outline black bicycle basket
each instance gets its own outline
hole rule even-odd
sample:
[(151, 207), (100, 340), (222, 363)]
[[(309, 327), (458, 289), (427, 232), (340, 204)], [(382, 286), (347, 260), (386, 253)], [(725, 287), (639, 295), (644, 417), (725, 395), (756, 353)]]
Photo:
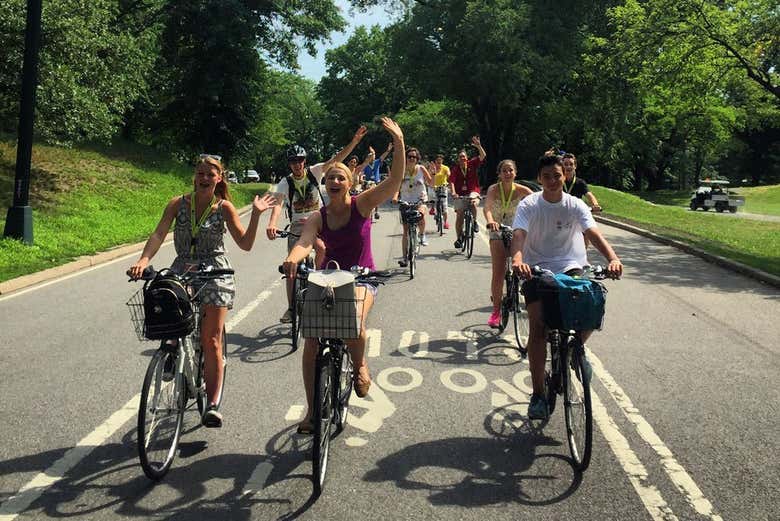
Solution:
[(195, 313), (187, 290), (177, 275), (169, 270), (161, 270), (158, 274), (144, 289), (144, 335), (147, 339), (154, 340), (177, 338), (183, 337), (192, 332), (195, 326)]

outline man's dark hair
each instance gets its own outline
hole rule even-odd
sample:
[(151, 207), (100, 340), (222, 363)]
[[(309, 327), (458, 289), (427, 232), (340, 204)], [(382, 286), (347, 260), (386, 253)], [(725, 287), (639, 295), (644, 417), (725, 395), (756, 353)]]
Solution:
[(538, 159), (537, 166), (537, 174), (545, 167), (557, 165), (562, 167), (562, 157), (557, 155), (547, 155), (545, 154)]

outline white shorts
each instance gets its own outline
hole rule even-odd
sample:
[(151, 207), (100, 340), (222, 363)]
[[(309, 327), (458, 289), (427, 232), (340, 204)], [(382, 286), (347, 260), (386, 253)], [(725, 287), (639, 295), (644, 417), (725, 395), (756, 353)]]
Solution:
[[(460, 211), (464, 210), (467, 202), (471, 198), (478, 197), (480, 194), (476, 192), (472, 192), (467, 196), (462, 196), (458, 198), (453, 199), (453, 206), (456, 211)], [(478, 206), (478, 199), (475, 203), (475, 206)]]

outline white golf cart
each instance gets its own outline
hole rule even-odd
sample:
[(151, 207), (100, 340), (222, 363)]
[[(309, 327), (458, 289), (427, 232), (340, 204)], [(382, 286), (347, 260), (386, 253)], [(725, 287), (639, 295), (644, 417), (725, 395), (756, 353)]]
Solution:
[(699, 186), (692, 196), (690, 202), (690, 209), (694, 211), (700, 208), (706, 211), (712, 208), (719, 212), (723, 212), (727, 210), (732, 213), (736, 212), (738, 207), (745, 204), (744, 196), (740, 196), (728, 191), (729, 182), (725, 180), (708, 180), (700, 181)]

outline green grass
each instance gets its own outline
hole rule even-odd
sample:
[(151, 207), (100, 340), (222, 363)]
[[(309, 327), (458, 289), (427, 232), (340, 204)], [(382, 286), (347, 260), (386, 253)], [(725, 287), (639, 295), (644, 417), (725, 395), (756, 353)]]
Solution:
[[(174, 161), (148, 148), (132, 145), (120, 144), (107, 149), (34, 146), (30, 194), (30, 204), (33, 209), (33, 246), (27, 246), (16, 240), (0, 238), (0, 282), (66, 263), (80, 256), (92, 254), (120, 245), (145, 240), (156, 225), (165, 205), (173, 196), (191, 191), (192, 167)], [(6, 210), (12, 203), (15, 156), (15, 142), (0, 141), (0, 201)], [(253, 194), (267, 190), (267, 184), (229, 185), (235, 207), (247, 205)], [(4, 227), (6, 215), (4, 211), (0, 217), (0, 226)]]
[[(745, 197), (745, 206), (737, 210), (759, 214), (780, 216), (780, 184), (756, 187), (741, 187), (729, 189), (734, 193)], [(654, 192), (644, 192), (637, 195), (643, 199), (656, 204), (675, 206), (688, 207), (693, 190), (678, 191), (670, 190), (661, 190)]]
[(637, 225), (643, 228), (693, 245), (705, 251), (732, 259), (776, 275), (780, 276), (780, 223), (742, 219), (724, 218), (713, 213), (693, 212), (683, 208), (650, 203), (634, 195), (596, 186), (591, 187), (606, 215)]

